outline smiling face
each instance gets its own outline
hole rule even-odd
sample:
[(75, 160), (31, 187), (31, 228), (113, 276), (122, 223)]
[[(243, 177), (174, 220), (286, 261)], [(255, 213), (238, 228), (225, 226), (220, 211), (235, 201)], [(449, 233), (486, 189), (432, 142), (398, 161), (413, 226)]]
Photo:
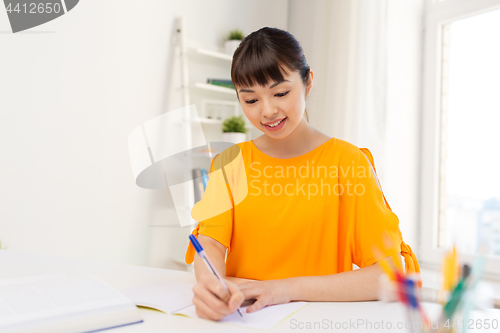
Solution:
[(246, 116), (253, 125), (270, 137), (276, 139), (284, 138), (294, 131), (302, 120), (304, 115), (306, 98), (312, 86), (312, 72), (311, 72), (307, 88), (304, 84), (302, 79), (297, 71), (293, 71), (286, 69), (287, 73), (283, 73), (284, 81), (270, 82), (264, 87), (257, 84), (250, 87), (236, 87), (238, 94), (239, 101)]

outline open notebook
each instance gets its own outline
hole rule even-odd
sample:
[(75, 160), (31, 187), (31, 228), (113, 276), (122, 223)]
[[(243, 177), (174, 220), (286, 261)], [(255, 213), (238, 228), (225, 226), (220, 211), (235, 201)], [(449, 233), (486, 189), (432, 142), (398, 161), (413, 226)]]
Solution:
[[(191, 301), (194, 295), (192, 291), (194, 284), (190, 283), (185, 283), (162, 281), (143, 285), (122, 291), (122, 293), (131, 299), (136, 305), (155, 309), (169, 314), (180, 315), (196, 318), (198, 318), (195, 307)], [(247, 306), (241, 308), (244, 316), (244, 321), (236, 312), (223, 318), (220, 322), (227, 324), (249, 327), (266, 330), (273, 327), (282, 321), (308, 304), (308, 302), (290, 302), (292, 303), (268, 306), (260, 310), (253, 313), (246, 313)]]
[(104, 281), (92, 276), (41, 275), (28, 277), (5, 279), (0, 279), (0, 332), (21, 333), (49, 332), (53, 333), (64, 332), (88, 332), (143, 322), (142, 321), (138, 308), (127, 298)]

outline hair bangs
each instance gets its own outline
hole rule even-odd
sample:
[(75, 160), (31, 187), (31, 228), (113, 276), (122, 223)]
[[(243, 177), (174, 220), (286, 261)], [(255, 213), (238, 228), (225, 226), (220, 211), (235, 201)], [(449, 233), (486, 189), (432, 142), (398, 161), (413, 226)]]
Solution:
[(251, 43), (254, 45), (245, 45), (246, 50), (242, 50), (241, 55), (232, 70), (232, 80), (234, 85), (240, 87), (250, 87), (258, 84), (264, 88), (269, 82), (283, 81), (285, 79), (283, 74), (288, 75), (288, 73), (277, 55), (273, 50), (262, 45), (258, 45), (258, 43)]

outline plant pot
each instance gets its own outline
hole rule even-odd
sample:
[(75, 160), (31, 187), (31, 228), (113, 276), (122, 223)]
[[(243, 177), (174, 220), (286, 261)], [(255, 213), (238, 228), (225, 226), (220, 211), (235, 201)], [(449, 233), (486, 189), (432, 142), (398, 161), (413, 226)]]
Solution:
[(241, 40), (226, 40), (224, 44), (225, 52), (230, 55), (233, 55), (235, 51), (241, 42)]
[(223, 141), (226, 142), (230, 142), (235, 144), (240, 143), (246, 141), (246, 135), (245, 133), (231, 132), (224, 132), (223, 135)]

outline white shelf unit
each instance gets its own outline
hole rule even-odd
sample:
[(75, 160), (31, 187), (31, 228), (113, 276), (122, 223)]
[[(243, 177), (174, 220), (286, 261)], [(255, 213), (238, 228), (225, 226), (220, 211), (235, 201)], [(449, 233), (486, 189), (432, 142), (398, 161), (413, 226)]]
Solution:
[[(209, 74), (210, 70), (216, 68), (218, 73), (225, 72), (223, 77), (230, 78), (230, 71), (232, 56), (219, 51), (218, 47), (207, 46), (186, 38), (183, 20), (181, 16), (177, 21), (176, 34), (178, 56), (180, 60), (181, 72), (181, 89), (184, 105), (195, 104), (199, 115), (199, 119), (185, 119), (187, 124), (183, 124), (186, 142), (191, 143), (193, 134), (190, 127), (195, 121), (200, 122), (207, 142), (222, 142), (222, 128), (223, 118), (217, 119), (204, 117), (202, 105), (204, 101), (223, 100), (236, 105), (234, 115), (243, 114), (237, 98), (235, 90), (202, 82), (201, 75), (206, 75), (205, 80), (213, 74)], [(202, 168), (209, 169), (211, 160), (219, 151), (209, 151), (203, 150), (190, 152), (191, 158), (185, 170), (190, 176), (193, 168)], [(174, 262), (181, 265), (185, 265), (188, 271), (193, 271), (193, 265), (186, 265), (184, 261), (185, 250), (188, 244), (188, 236), (193, 228), (182, 228), (186, 231), (179, 240), (175, 240), (175, 248), (179, 247), (180, 251), (174, 253)], [(253, 126), (247, 122), (247, 140), (253, 139), (252, 132)], [(189, 204), (194, 205), (194, 196), (186, 199)], [(192, 70), (191, 64), (196, 61), (199, 68)], [(198, 75), (198, 78), (193, 78), (189, 75), (194, 73)]]
[[(230, 80), (230, 68), (232, 59), (232, 55), (221, 52), (221, 48), (214, 46), (207, 46), (196, 41), (187, 39), (185, 35), (185, 30), (182, 16), (177, 20), (177, 37), (179, 53), (178, 54), (181, 59), (182, 75), (181, 90), (183, 94), (184, 105), (188, 105), (193, 102), (191, 96), (200, 92), (214, 96), (219, 99), (226, 100), (231, 100), (237, 102), (237, 96), (235, 90), (228, 88), (211, 84), (197, 80), (192, 81), (190, 77), (190, 62), (194, 59), (224, 68), (226, 69), (224, 76)], [(207, 124), (220, 124), (212, 121), (212, 119), (200, 117), (200, 122)], [(243, 114), (238, 102), (238, 110), (235, 111), (234, 115), (238, 115)], [(199, 105), (195, 101), (199, 114), (201, 109)], [(247, 133), (247, 137), (252, 135), (252, 133)], [(249, 122), (247, 125), (251, 125)]]
[(214, 85), (205, 83), (200, 83), (198, 82), (194, 84), (193, 83), (192, 88), (195, 88), (207, 90), (224, 94), (226, 94), (237, 97), (236, 96), (235, 90), (228, 88)]
[(220, 52), (202, 48), (191, 45), (188, 45), (188, 50), (192, 52), (196, 53), (200, 55), (208, 56), (231, 62), (232, 60), (232, 56), (225, 53)]

